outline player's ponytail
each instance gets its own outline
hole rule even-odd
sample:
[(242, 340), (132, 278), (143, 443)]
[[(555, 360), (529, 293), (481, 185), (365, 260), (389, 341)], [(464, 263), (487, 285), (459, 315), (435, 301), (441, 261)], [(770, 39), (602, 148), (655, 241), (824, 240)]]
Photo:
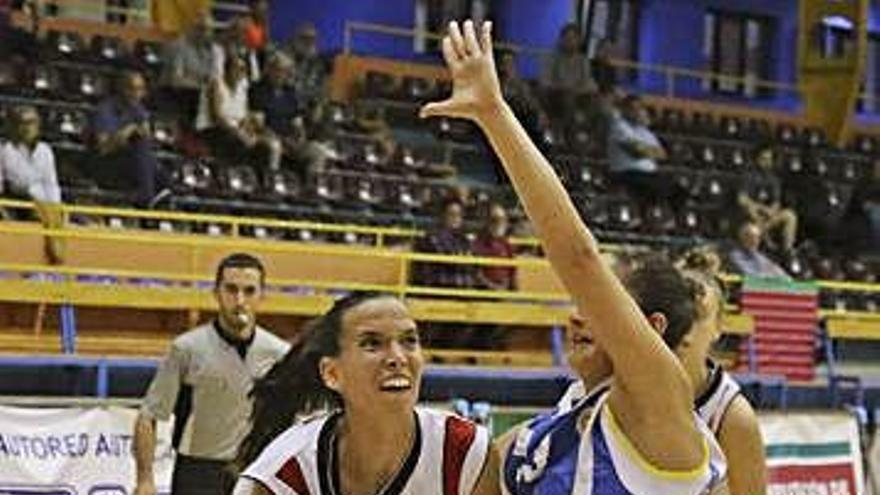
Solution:
[(347, 311), (368, 300), (388, 296), (384, 294), (371, 292), (353, 294), (338, 300), (328, 312), (308, 324), (302, 336), (281, 360), (273, 366), (265, 376), (257, 380), (251, 393), (254, 402), (251, 418), (251, 430), (240, 446), (233, 468), (238, 473), (252, 463), (266, 446), (295, 422), (298, 418), (320, 410), (330, 410), (343, 407), (341, 395), (326, 386), (320, 375), (319, 367), (322, 357), (339, 356), (343, 327), (342, 320)]

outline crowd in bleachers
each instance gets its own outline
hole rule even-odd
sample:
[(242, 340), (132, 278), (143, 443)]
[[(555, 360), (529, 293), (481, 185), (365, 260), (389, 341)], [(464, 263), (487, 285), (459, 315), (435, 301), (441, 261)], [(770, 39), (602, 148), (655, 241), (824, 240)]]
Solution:
[[(27, 21), (13, 25), (4, 15), (0, 51), (0, 111), (6, 122), (0, 185), (4, 195), (46, 202), (81, 202), (378, 223), (432, 225), (431, 218), (448, 216), (448, 204), (464, 206), (466, 220), (455, 235), (443, 235), (443, 221), (415, 247), (426, 252), (513, 256), (511, 247), (503, 243), (508, 215), (516, 222), (521, 216), (504, 183), (473, 186), (476, 208), (455, 195), (466, 181), (450, 163), (493, 166), (471, 127), (455, 121), (422, 122), (414, 117), (419, 104), (449, 92), (448, 82), (368, 71), (353, 103), (330, 102), (328, 95), (329, 62), (319, 51), (315, 26), (304, 24), (283, 44), (269, 37), (267, 1), (253, 0), (247, 13), (216, 22), (206, 15), (198, 17), (184, 33), (164, 45), (139, 39), (131, 45), (110, 36), (83, 37), (73, 32), (50, 31), (37, 36), (39, 20), (26, 0), (18, 8)], [(831, 146), (818, 129), (781, 125), (775, 130), (768, 120), (685, 111), (672, 106), (658, 107), (618, 88), (619, 72), (613, 64), (614, 43), (600, 41), (591, 60), (583, 56), (584, 43), (576, 26), (565, 26), (541, 76), (534, 82), (519, 77), (514, 51), (500, 51), (497, 58), (502, 90), (516, 112), (549, 155), (584, 214), (605, 239), (675, 247), (710, 242), (728, 254), (729, 269), (749, 274), (783, 274), (797, 278), (876, 279), (877, 261), (860, 257), (880, 249), (880, 144), (864, 135), (846, 150)], [(470, 270), (450, 284), (431, 279), (427, 282), (462, 287), (512, 288), (510, 273)]]

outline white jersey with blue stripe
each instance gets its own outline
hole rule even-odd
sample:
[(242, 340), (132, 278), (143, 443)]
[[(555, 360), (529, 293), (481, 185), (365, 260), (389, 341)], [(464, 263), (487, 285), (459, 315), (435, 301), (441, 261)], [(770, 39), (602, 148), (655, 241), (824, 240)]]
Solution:
[(608, 385), (595, 389), (588, 397), (535, 418), (522, 429), (506, 454), (502, 473), (505, 492), (511, 495), (700, 495), (710, 493), (726, 477), (726, 464), (722, 453), (713, 436), (695, 414), (694, 419), (704, 436), (705, 462), (691, 472), (674, 472), (664, 471), (651, 465), (642, 457), (620, 429), (610, 409), (606, 405)]

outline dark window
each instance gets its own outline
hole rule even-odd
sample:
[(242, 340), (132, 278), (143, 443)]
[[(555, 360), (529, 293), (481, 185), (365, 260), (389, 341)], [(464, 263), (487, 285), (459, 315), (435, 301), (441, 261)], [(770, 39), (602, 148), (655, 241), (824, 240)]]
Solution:
[(738, 94), (749, 96), (765, 95), (769, 93), (768, 88), (759, 88), (755, 81), (771, 81), (772, 40), (774, 33), (774, 22), (772, 18), (741, 13), (711, 10), (707, 12), (705, 21), (706, 35), (704, 39), (704, 54), (706, 55), (709, 71), (736, 79), (715, 79), (707, 84), (708, 88), (721, 93)]

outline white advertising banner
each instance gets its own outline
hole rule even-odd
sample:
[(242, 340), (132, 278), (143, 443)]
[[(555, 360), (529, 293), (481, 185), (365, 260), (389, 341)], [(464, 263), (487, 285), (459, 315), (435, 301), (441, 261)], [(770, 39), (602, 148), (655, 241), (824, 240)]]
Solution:
[[(138, 412), (134, 409), (121, 407), (81, 407), (41, 408), (0, 406), (0, 495), (127, 495), (134, 490), (135, 464), (132, 452), (134, 422)], [(168, 493), (173, 462), (173, 453), (170, 443), (170, 423), (158, 423), (157, 427), (156, 484), (159, 493)]]
[(842, 413), (762, 413), (759, 417), (766, 446), (768, 475), (768, 495), (865, 495), (865, 488), (858, 425), (854, 416)]

